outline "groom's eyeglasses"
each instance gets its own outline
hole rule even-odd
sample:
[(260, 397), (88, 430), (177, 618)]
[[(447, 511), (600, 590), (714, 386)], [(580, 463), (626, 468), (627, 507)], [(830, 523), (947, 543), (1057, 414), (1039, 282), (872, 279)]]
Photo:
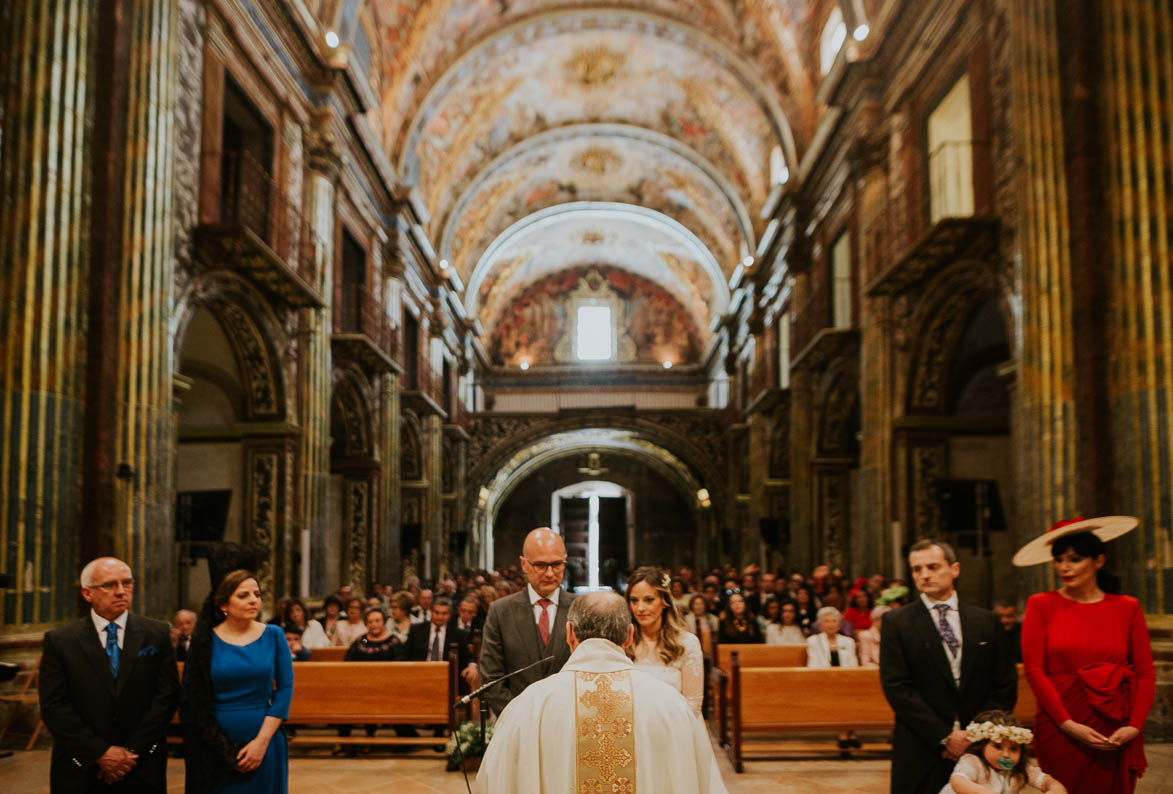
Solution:
[(566, 559), (554, 562), (534, 561), (525, 558), (527, 563), (532, 567), (540, 574), (544, 574), (551, 570), (556, 573), (562, 572), (566, 565)]

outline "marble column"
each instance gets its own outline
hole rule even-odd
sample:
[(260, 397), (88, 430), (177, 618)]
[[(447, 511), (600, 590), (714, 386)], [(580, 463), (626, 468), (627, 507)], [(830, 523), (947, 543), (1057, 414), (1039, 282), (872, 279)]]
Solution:
[[(1014, 423), (1019, 472), (1018, 513), (1025, 537), (1075, 512), (1075, 498), (1077, 435), (1075, 404), (1072, 311), (1073, 296), (1060, 92), (1061, 88), (1056, 15), (1060, 10), (1054, 0), (1011, 0), (1008, 11), (1011, 52), (1011, 108), (1016, 155), (1017, 225), (1013, 256), (1017, 263), (1016, 288), (1022, 311), (1017, 319), (1018, 401)], [(1033, 583), (1028, 590), (1044, 586), (1042, 581)]]
[(113, 549), (137, 571), (136, 608), (150, 614), (166, 614), (176, 601), (175, 548), (172, 525), (173, 493), (172, 349), (170, 332), (175, 264), (173, 221), (177, 60), (175, 6), (167, 0), (130, 3), (126, 8), (131, 40), (127, 103), (126, 156), (123, 204), (123, 229), (118, 318), (120, 332), (116, 388), (119, 396), (115, 458), (123, 474), (118, 483), (120, 508)]
[(85, 387), (86, 311), (89, 246), (86, 230), (90, 215), (85, 195), (91, 127), (87, 122), (93, 87), (89, 60), (97, 6), (89, 0), (26, 0), (0, 4), (0, 249), (0, 427), (6, 429), (0, 435), (0, 570), (15, 577), (10, 589), (1, 592), (3, 633), (19, 631), (25, 626), (55, 622), (74, 616), (80, 520), (81, 427)]
[(1108, 349), (1113, 350), (1108, 383), (1115, 453), (1116, 499), (1120, 512), (1139, 516), (1141, 528), (1113, 546), (1118, 570), (1125, 580), (1125, 592), (1138, 596), (1147, 613), (1168, 615), (1173, 609), (1173, 548), (1169, 537), (1173, 520), (1173, 429), (1173, 265), (1173, 175), (1173, 48), (1173, 11), (1168, 4), (1143, 0), (1103, 0), (1098, 6), (1104, 60), (1103, 93), (1099, 106), (1103, 115), (1109, 221), (1106, 245), (1110, 247)]
[(299, 363), (298, 403), (301, 432), (300, 447), (300, 495), (296, 525), (303, 531), (309, 531), (312, 556), (319, 563), (311, 570), (310, 593), (322, 592), (328, 578), (324, 563), (328, 556), (324, 545), (330, 543), (328, 493), (330, 474), (330, 449), (331, 349), (334, 243), (334, 199), (341, 158), (329, 132), (311, 131), (306, 142), (308, 174), (306, 185), (305, 215), (310, 233), (314, 235), (314, 254), (313, 285), (323, 300), (324, 308), (301, 310), (301, 329), (300, 340), (303, 350)]

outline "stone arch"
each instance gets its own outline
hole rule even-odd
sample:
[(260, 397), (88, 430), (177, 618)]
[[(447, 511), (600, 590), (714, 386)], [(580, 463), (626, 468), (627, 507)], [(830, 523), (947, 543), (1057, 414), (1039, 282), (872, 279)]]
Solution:
[(1003, 318), (1010, 316), (1002, 302), (999, 286), (993, 266), (987, 263), (975, 261), (963, 261), (952, 265), (929, 284), (909, 324), (912, 339), (916, 340), (911, 354), (906, 399), (906, 410), (909, 415), (945, 415), (958, 395), (950, 393), (949, 361), (977, 312), (990, 302), (997, 302)]
[(242, 377), (243, 395), (241, 417), (247, 421), (286, 421), (292, 414), (287, 386), (289, 379), (284, 360), (290, 345), (288, 334), (273, 312), (267, 300), (243, 280), (227, 273), (215, 273), (197, 279), (181, 303), (174, 335), (174, 359), (177, 368), (182, 359), (192, 321), (201, 310), (206, 310), (216, 319), (230, 341)]
[(366, 379), (353, 369), (335, 367), (333, 379), (333, 393), (331, 399), (331, 432), (334, 439), (330, 458), (377, 458), (374, 423), (375, 404)]
[(402, 411), (401, 419), (400, 478), (405, 481), (422, 480), (424, 471), (423, 464), (422, 429), (418, 418), (412, 411)]

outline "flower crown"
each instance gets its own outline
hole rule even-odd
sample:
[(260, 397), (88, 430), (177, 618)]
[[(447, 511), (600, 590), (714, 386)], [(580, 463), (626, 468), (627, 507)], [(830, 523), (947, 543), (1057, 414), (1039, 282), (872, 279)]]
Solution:
[(662, 577), (659, 584), (661, 588), (665, 589), (669, 589), (671, 578), (666, 572)]
[(1007, 739), (1019, 745), (1029, 745), (1033, 740), (1033, 732), (1029, 729), (1022, 727), (994, 723), (989, 720), (979, 724), (971, 722), (966, 728), (967, 738), (972, 742), (988, 739), (996, 743)]

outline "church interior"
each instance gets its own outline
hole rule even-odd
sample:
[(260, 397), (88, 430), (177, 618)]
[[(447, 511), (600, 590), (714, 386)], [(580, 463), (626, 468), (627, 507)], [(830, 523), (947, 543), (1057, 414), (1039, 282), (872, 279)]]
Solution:
[(515, 565), (527, 531), (549, 525), (566, 539), (570, 588), (618, 587), (634, 566), (810, 572), (823, 564), (851, 576), (907, 577), (906, 550), (920, 537), (946, 538), (959, 552), (961, 599), (988, 607), (1056, 586), (1049, 567), (1013, 568), (1014, 550), (1058, 521), (1078, 516), (1136, 515), (1140, 528), (1113, 544), (1108, 567), (1144, 609), (1157, 658), (1158, 694), (1148, 740), (1173, 741), (1173, 7), (1157, 0), (16, 0), (0, 9), (0, 573), (0, 659), (35, 662), (42, 633), (79, 615), (78, 570), (90, 558), (115, 554), (135, 569), (135, 611), (160, 618), (200, 605), (209, 589), (208, 548), (229, 541), (264, 550), (259, 579), (267, 601), (445, 578)]

